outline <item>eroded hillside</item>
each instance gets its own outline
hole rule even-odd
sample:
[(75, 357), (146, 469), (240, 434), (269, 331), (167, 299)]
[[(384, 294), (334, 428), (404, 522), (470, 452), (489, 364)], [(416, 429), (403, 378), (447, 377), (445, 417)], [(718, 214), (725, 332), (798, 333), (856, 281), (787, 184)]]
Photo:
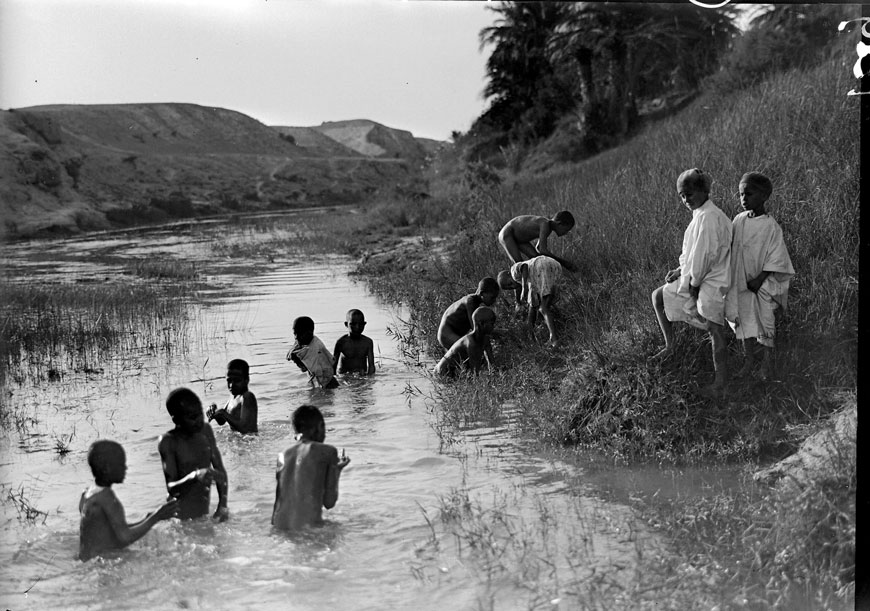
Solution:
[[(379, 196), (426, 192), (421, 172), (426, 160), (426, 149), (408, 132), (365, 121), (329, 123), (340, 133), (352, 132), (361, 146), (385, 151), (384, 155), (354, 149), (322, 128), (270, 127), (236, 111), (185, 104), (125, 104), (121, 105), (55, 105), (0, 111), (0, 207), (3, 219), (0, 234), (7, 239), (147, 223), (192, 216), (304, 206), (355, 203)], [(364, 133), (356, 126), (367, 123)]]

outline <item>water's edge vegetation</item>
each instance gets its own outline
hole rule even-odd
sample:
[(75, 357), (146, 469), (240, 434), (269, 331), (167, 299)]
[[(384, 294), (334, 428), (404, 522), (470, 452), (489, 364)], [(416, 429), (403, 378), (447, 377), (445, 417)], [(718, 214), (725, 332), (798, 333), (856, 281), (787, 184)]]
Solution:
[[(346, 253), (360, 259), (358, 271), (382, 297), (405, 305), (410, 314), (401, 339), (410, 357), (441, 356), (434, 336), (444, 307), (508, 265), (495, 239), (500, 226), (513, 216), (571, 210), (579, 224), (567, 237), (553, 241), (556, 251), (579, 263), (579, 274), (567, 279), (557, 310), (562, 348), (549, 350), (542, 335), (531, 341), (508, 315), (497, 321), (505, 336), (496, 344), (496, 372), (439, 387), (439, 404), (448, 422), (480, 422), (498, 418), (498, 405), (516, 404), (517, 432), (561, 451), (565, 457), (592, 452), (603, 461), (745, 464), (747, 477), (741, 488), (685, 503), (674, 499), (638, 501), (650, 523), (668, 533), (676, 560), (650, 559), (649, 574), (636, 588), (655, 586), (655, 608), (842, 608), (854, 593), (856, 440), (844, 438), (820, 476), (786, 486), (760, 487), (748, 476), (757, 466), (793, 453), (800, 440), (842, 409), (855, 408), (857, 382), (859, 206), (858, 101), (845, 95), (850, 87), (851, 59), (845, 52), (814, 69), (777, 74), (750, 89), (700, 98), (679, 115), (653, 126), (627, 144), (585, 162), (533, 176), (508, 176), (496, 183), (473, 168), (466, 178), (445, 169), (432, 178), (435, 196), (426, 202), (386, 201), (355, 214), (341, 208), (304, 218), (239, 220), (236, 233), (215, 244), (215, 255), (256, 261), (315, 250)], [(675, 262), (688, 216), (676, 198), (674, 184), (679, 171), (697, 165), (715, 177), (712, 199), (733, 216), (739, 175), (750, 170), (766, 172), (776, 185), (769, 209), (782, 226), (797, 274), (792, 285), (789, 312), (779, 325), (775, 380), (734, 380), (724, 402), (700, 398), (694, 390), (712, 374), (709, 348), (701, 333), (685, 328), (678, 330), (678, 355), (663, 365), (650, 365), (646, 358), (661, 342), (648, 296)], [(184, 320), (183, 300), (170, 298), (163, 281), (195, 279), (197, 270), (171, 265), (160, 271), (153, 262), (130, 269), (130, 277), (162, 280), (110, 289), (84, 284), (47, 288), (18, 287), (3, 291), (3, 373), (6, 380), (101, 367), (99, 356), (84, 349), (142, 338), (168, 350)], [(22, 425), (7, 404), (0, 424)], [(740, 345), (732, 341), (730, 360), (740, 362)]]

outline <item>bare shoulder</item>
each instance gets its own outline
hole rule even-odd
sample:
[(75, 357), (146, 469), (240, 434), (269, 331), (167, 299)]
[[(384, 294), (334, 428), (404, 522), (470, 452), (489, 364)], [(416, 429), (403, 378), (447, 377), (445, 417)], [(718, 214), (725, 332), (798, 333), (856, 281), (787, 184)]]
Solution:
[(169, 430), (158, 438), (158, 449), (162, 454), (164, 451), (168, 451), (175, 448), (177, 442), (177, 438), (173, 430)]
[(337, 460), (338, 453), (336, 447), (328, 444), (317, 442), (312, 443), (311, 451), (321, 458), (328, 460), (335, 458)]

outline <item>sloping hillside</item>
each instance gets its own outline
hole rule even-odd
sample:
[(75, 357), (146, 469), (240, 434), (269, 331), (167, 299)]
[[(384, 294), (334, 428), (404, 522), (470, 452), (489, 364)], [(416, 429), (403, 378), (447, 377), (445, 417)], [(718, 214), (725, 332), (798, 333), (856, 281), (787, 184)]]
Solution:
[[(173, 218), (241, 211), (361, 202), (374, 197), (426, 190), (421, 174), (422, 148), (407, 131), (394, 136), (389, 128), (377, 126), (377, 139), (406, 143), (389, 147), (389, 157), (366, 157), (333, 140), (319, 130), (269, 127), (243, 114), (225, 109), (169, 103), (165, 104), (57, 105), (0, 111), (0, 238), (15, 238), (162, 221)], [(297, 134), (305, 145), (297, 145)]]
[(423, 162), (427, 156), (427, 150), (410, 132), (391, 128), (369, 120), (348, 120), (350, 121), (327, 122), (313, 128), (321, 133), (353, 150), (370, 157), (387, 158), (398, 158)]
[(317, 155), (360, 157), (362, 154), (346, 146), (322, 133), (315, 128), (309, 127), (275, 126), (271, 127), (280, 133), (293, 138), (293, 142), (298, 146), (305, 149), (311, 154)]

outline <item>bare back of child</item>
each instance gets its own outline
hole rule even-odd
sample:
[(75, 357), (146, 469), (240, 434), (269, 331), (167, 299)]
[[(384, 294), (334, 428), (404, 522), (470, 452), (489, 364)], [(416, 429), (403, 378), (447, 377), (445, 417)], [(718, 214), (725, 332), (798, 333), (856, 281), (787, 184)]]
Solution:
[(507, 222), (499, 232), (498, 241), (513, 263), (544, 255), (554, 258), (568, 271), (574, 271), (575, 267), (571, 262), (552, 253), (548, 244), (548, 238), (553, 232), (558, 236), (564, 236), (576, 225), (573, 215), (567, 211), (561, 211), (551, 219), (544, 216), (532, 215), (520, 215)]
[(461, 338), (473, 329), (473, 313), (481, 306), (492, 306), (498, 297), (500, 290), (498, 282), (493, 278), (487, 277), (480, 280), (476, 292), (466, 295), (452, 303), (444, 312), (438, 328), (437, 339), (444, 349), (448, 350)]
[(333, 368), (340, 374), (357, 373), (365, 375), (371, 375), (375, 373), (374, 351), (374, 343), (370, 338), (362, 334), (366, 324), (363, 312), (357, 309), (352, 309), (347, 312), (345, 326), (348, 330), (347, 334), (338, 339), (333, 352), (334, 358)]
[(494, 329), (495, 315), (492, 309), (486, 306), (481, 306), (473, 313), (474, 329), (455, 342), (435, 367), (434, 373), (439, 376), (451, 376), (464, 369), (478, 373), (487, 359), (491, 362), (492, 358), (492, 352), (490, 337)]
[(106, 440), (98, 440), (91, 445), (88, 454), (88, 461), (95, 479), (95, 484), (83, 493), (79, 505), (81, 516), (79, 550), (79, 559), (85, 561), (91, 558), (111, 551), (120, 550), (144, 536), (158, 521), (172, 517), (177, 509), (174, 498), (138, 522), (131, 524), (127, 523), (124, 508), (111, 487), (115, 483), (123, 483), (126, 472), (126, 458), (123, 448), (117, 442)]
[(275, 528), (292, 531), (322, 523), (322, 508), (331, 509), (337, 503), (339, 478), (343, 469), (351, 461), (343, 454), (339, 457), (336, 447), (323, 443), (325, 436), (325, 423), (321, 412), (314, 406), (304, 405), (294, 410), (293, 425), (298, 434), (295, 443), (278, 455), (276, 474), (276, 494), (271, 523)]

